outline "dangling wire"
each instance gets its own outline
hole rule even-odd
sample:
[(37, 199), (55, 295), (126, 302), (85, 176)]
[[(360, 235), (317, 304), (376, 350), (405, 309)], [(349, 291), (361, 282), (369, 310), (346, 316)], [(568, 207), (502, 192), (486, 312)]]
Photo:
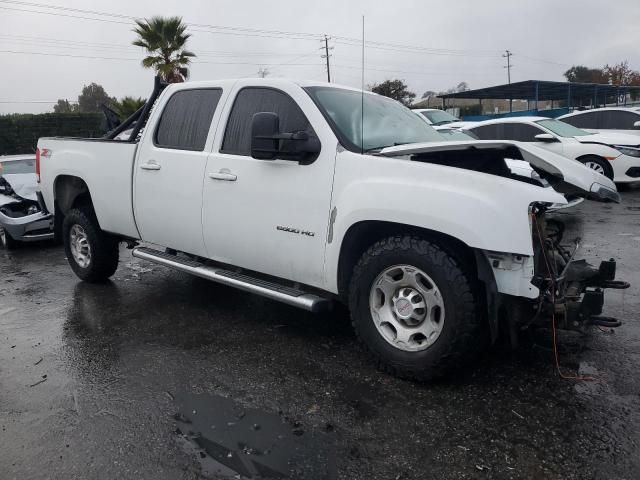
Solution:
[(550, 265), (546, 253), (543, 236), (535, 215), (531, 213), (532, 222), (535, 226), (538, 237), (541, 247), (544, 262), (547, 268), (547, 272), (550, 274), (551, 284), (552, 318), (552, 336), (555, 366), (557, 373), (561, 378), (570, 380), (593, 381), (599, 380), (596, 377), (580, 375), (567, 375), (563, 373), (560, 365), (557, 344), (556, 322), (555, 315), (555, 296), (557, 284), (555, 276), (552, 274)]

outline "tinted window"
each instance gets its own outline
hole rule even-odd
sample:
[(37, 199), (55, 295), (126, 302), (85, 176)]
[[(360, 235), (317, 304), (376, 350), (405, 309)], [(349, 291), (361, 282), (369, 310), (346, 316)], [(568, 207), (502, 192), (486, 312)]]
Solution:
[(490, 125), (482, 126), (470, 129), (469, 130), (475, 134), (479, 139), (484, 140), (493, 140), (498, 138), (498, 125), (494, 124)]
[(272, 112), (278, 114), (280, 131), (288, 133), (303, 131), (315, 136), (310, 124), (297, 104), (287, 95), (280, 91), (267, 88), (244, 88), (238, 93), (229, 117), (222, 145), (221, 152), (226, 153), (249, 156), (251, 152), (251, 126), (253, 115), (260, 112)]
[(155, 138), (155, 144), (160, 147), (187, 150), (200, 151), (204, 149), (213, 116), (217, 105), (222, 93), (221, 89), (196, 89), (192, 90), (185, 90), (177, 92), (170, 98), (165, 107), (157, 127)]
[(536, 141), (535, 136), (542, 133), (546, 133), (543, 130), (531, 125), (525, 124), (511, 124), (513, 130), (512, 137), (508, 138), (511, 140), (526, 142), (532, 142)]
[(598, 129), (597, 122), (597, 112), (588, 112), (572, 116), (560, 120), (564, 122), (579, 128)]
[(7, 174), (20, 174), (35, 173), (36, 170), (35, 165), (35, 159), (27, 159), (23, 160), (19, 160), (0, 162), (0, 175)]
[(640, 121), (640, 116), (630, 112), (618, 111), (601, 111), (600, 114), (600, 124), (598, 128), (603, 129), (619, 129), (630, 130), (634, 128), (633, 125), (636, 121)]

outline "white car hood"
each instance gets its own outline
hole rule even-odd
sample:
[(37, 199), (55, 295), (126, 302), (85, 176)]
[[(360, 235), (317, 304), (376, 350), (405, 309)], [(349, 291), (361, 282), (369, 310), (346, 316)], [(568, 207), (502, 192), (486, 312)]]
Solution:
[(638, 146), (640, 143), (640, 139), (637, 135), (633, 135), (621, 133), (596, 133), (591, 135), (577, 136), (573, 138), (581, 143), (595, 143), (607, 145), (617, 145)]
[(511, 147), (519, 148), (523, 161), (529, 163), (534, 170), (544, 173), (556, 191), (565, 194), (576, 195), (594, 200), (619, 202), (620, 198), (618, 194), (614, 183), (606, 177), (585, 166), (576, 160), (571, 159), (530, 144), (508, 141), (470, 141), (462, 142), (451, 141), (443, 142), (410, 144), (384, 148), (379, 154), (386, 156), (400, 156), (439, 151), (470, 149), (505, 149)]
[[(27, 173), (23, 174), (4, 174), (2, 176), (11, 187), (15, 194), (18, 196), (28, 200), (37, 201), (36, 190), (37, 192), (37, 177), (35, 173)], [(4, 195), (1, 197), (10, 198)], [(13, 197), (11, 201), (16, 201)]]

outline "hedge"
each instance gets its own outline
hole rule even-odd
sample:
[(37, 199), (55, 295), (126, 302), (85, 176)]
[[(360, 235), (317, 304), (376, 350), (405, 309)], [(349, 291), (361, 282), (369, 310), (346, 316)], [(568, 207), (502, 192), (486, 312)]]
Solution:
[(101, 137), (104, 133), (104, 116), (100, 113), (46, 113), (44, 114), (20, 114), (0, 115), (0, 155), (31, 153), (36, 149), (38, 138), (51, 136), (92, 137)]

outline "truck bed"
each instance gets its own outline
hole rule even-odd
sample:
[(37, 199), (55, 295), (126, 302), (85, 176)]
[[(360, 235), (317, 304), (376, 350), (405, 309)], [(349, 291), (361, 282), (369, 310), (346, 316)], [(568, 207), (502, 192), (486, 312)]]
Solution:
[(102, 229), (132, 238), (139, 238), (139, 233), (135, 222), (133, 210), (133, 169), (137, 144), (126, 142), (101, 139), (87, 139), (56, 137), (39, 139), (39, 150), (48, 149), (51, 153), (49, 157), (42, 156), (40, 160), (41, 177), (55, 180), (41, 183), (42, 192), (47, 208), (54, 212), (54, 191), (56, 183), (65, 175), (81, 178), (88, 186), (95, 211)]

